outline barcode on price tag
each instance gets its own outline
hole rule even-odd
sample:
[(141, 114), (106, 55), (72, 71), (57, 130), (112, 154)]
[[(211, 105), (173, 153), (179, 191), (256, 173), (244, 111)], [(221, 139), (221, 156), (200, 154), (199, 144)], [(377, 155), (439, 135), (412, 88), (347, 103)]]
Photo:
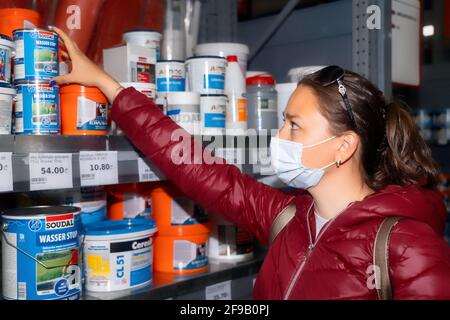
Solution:
[(8, 152), (6, 153), (0, 153), (0, 192), (5, 192), (12, 191), (13, 189), (13, 185), (12, 164), (12, 153)]
[(55, 154), (45, 153), (30, 153), (29, 158), (30, 186), (30, 191), (45, 190), (58, 189), (73, 188), (72, 171), (72, 154), (68, 153), (59, 153)]
[(153, 171), (142, 158), (138, 158), (139, 182), (143, 182), (158, 181), (160, 180), (156, 174)]
[(231, 281), (227, 281), (225, 282), (219, 283), (211, 286), (207, 286), (205, 290), (206, 301), (207, 300), (231, 300)]
[(118, 162), (117, 151), (97, 152), (81, 151), (79, 160), (80, 164), (80, 176), (81, 186), (94, 186), (103, 185), (118, 184)]

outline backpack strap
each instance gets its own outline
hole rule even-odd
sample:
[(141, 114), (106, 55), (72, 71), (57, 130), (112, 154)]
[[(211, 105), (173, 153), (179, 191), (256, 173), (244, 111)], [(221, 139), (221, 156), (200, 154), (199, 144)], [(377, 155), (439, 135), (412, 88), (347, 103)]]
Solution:
[[(375, 277), (377, 291), (379, 300), (393, 300), (393, 295), (391, 282), (389, 272), (389, 243), (391, 232), (393, 228), (402, 218), (398, 217), (386, 217), (382, 223), (378, 231), (375, 239), (374, 250), (374, 255)], [(379, 275), (376, 273), (379, 271)]]
[(278, 235), (285, 227), (294, 217), (296, 213), (296, 206), (293, 202), (291, 204), (284, 208), (276, 218), (272, 224), (270, 231), (269, 240), (269, 245), (271, 245), (275, 240)]

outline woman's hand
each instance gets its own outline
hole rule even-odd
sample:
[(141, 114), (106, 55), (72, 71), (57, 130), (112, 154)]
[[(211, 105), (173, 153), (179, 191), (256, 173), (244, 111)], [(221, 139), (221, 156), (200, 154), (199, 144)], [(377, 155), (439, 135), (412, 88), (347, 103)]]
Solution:
[(81, 85), (98, 87), (106, 96), (111, 103), (117, 95), (122, 89), (121, 85), (94, 63), (80, 50), (75, 41), (74, 41), (63, 31), (56, 27), (49, 27), (57, 33), (67, 49), (67, 54), (63, 53), (71, 62), (72, 69), (69, 74), (53, 78), (50, 85), (76, 83)]

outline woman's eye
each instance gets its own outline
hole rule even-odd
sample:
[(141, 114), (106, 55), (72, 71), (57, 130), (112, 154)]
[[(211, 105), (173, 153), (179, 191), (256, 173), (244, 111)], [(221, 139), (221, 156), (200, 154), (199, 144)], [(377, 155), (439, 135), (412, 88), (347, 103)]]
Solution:
[(296, 125), (298, 124), (292, 123), (291, 122), (290, 128), (291, 130), (295, 130), (300, 129), (300, 126)]

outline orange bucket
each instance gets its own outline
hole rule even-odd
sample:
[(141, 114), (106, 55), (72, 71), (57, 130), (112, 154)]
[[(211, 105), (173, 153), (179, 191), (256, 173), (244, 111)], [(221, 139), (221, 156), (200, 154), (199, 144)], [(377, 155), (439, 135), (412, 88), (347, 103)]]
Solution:
[(94, 87), (88, 87), (74, 84), (60, 87), (60, 96), (62, 135), (106, 135), (108, 128), (108, 103), (107, 99), (99, 89)]
[(206, 254), (209, 233), (205, 233), (186, 236), (162, 236), (158, 233), (154, 240), (154, 271), (182, 275), (197, 273), (207, 271), (209, 263)]
[(108, 196), (108, 218), (111, 220), (119, 220), (139, 218), (150, 218), (150, 208), (148, 200), (148, 197), (145, 196), (148, 192), (150, 185), (148, 184), (139, 184), (136, 183), (132, 184), (128, 184), (111, 186), (107, 188)]
[(40, 14), (34, 10), (19, 8), (6, 8), (4, 9), (0, 9), (0, 33), (8, 36), (12, 38), (13, 36), (13, 31), (18, 29), (22, 29), (25, 27), (23, 22), (27, 21), (38, 27), (40, 26)]
[(204, 212), (204, 210), (197, 205), (191, 200), (186, 197), (181, 191), (171, 184), (158, 184), (160, 185), (151, 191), (152, 211), (152, 216), (156, 223), (160, 232), (159, 235), (166, 235), (166, 233), (183, 235), (183, 233), (191, 234), (202, 233), (206, 231), (204, 225), (208, 220), (207, 216)]

